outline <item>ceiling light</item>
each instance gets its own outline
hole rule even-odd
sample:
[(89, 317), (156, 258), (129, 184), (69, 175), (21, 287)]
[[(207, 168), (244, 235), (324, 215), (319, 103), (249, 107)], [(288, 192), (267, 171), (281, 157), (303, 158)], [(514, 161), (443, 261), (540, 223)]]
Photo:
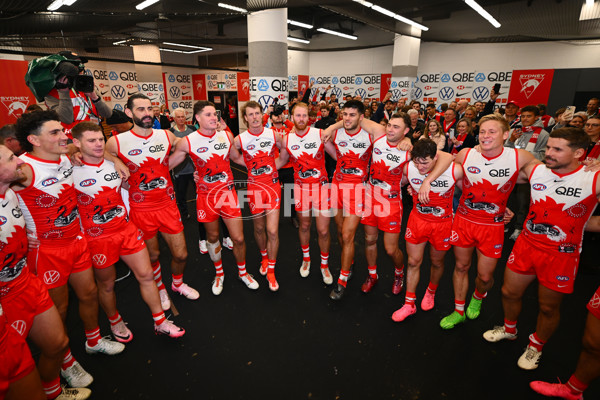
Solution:
[(218, 6), (224, 8), (240, 12), (244, 13), (248, 13), (249, 12), (245, 9), (227, 4), (223, 3), (218, 3)]
[(214, 49), (207, 47), (194, 47), (198, 49), (199, 50), (193, 50), (189, 51), (173, 49), (163, 48), (159, 48), (160, 51), (172, 52), (176, 53), (187, 54), (193, 54), (207, 51), (211, 51)]
[(393, 12), (377, 5), (373, 5), (371, 8), (374, 10), (379, 12), (390, 17), (394, 18), (396, 14)]
[(423, 31), (427, 31), (429, 28), (425, 26), (395, 13), (387, 9), (364, 0), (353, 0), (356, 2), (364, 6), (372, 9), (385, 15), (393, 18), (404, 23), (415, 27)]
[(63, 0), (63, 5), (70, 6), (76, 2), (78, 0)]
[(61, 7), (63, 5), (63, 1), (61, 0), (54, 0), (47, 8), (47, 10), (52, 11), (54, 11)]
[(357, 36), (351, 35), (346, 34), (331, 30), (323, 28), (318, 28), (317, 31), (324, 33), (331, 34), (329, 35), (334, 35), (353, 40), (357, 40), (358, 38)]
[(587, 0), (585, 4), (583, 5), (581, 10), (579, 19), (580, 21), (598, 19), (600, 18), (600, 2), (596, 2), (592, 1), (590, 5), (590, 0)]
[(288, 36), (286, 40), (293, 41), (305, 44), (309, 44), (311, 42), (308, 40), (302, 39)]
[(196, 46), (191, 45), (174, 43), (168, 42), (163, 42), (163, 44), (175, 46), (185, 47), (189, 48), (198, 49), (207, 49), (206, 47)]
[(118, 42), (113, 42), (113, 45), (120, 45), (125, 43), (129, 41), (131, 39), (124, 39), (126, 40), (116, 41)]
[(297, 26), (308, 29), (312, 29), (313, 27), (313, 25), (306, 24), (304, 23), (291, 20), (288, 19), (287, 21), (289, 24)]
[(154, 4), (160, 0), (146, 0), (141, 3), (139, 3), (136, 7), (137, 10), (141, 10), (149, 6)]
[(489, 22), (496, 28), (498, 28), (502, 25), (484, 9), (474, 0), (465, 0), (465, 3), (478, 13)]

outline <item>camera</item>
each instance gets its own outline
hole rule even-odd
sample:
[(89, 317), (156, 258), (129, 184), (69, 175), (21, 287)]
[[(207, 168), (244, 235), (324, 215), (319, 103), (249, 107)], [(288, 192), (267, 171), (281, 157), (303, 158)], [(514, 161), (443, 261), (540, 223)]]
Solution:
[(282, 114), (285, 110), (285, 106), (276, 104), (273, 107), (273, 111), (269, 114), (272, 116), (278, 116)]

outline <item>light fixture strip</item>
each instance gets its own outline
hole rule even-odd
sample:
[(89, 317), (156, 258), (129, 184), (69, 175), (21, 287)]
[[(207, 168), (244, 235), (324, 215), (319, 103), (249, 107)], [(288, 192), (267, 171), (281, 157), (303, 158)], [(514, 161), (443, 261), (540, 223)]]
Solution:
[(147, 7), (154, 4), (160, 0), (146, 0), (136, 5), (136, 9), (139, 10), (145, 9)]
[(353, 40), (357, 40), (357, 36), (345, 34), (340, 32), (335, 31), (324, 28), (318, 28), (317, 31), (328, 34), (338, 36), (349, 39)]
[(308, 40), (302, 39), (288, 36), (286, 40), (293, 41), (305, 44), (309, 44), (311, 42)]
[(402, 22), (413, 26), (423, 31), (429, 30), (429, 28), (423, 25), (404, 17), (393, 12), (380, 6), (374, 4), (367, 1), (361, 0), (353, 0), (356, 2), (368, 8), (370, 8), (385, 15), (393, 18)]
[(197, 46), (182, 44), (175, 43), (169, 42), (163, 42), (163, 44), (175, 46), (186, 47), (186, 48), (201, 49), (205, 49), (205, 47)]
[(297, 26), (308, 29), (312, 29), (313, 27), (313, 25), (308, 24), (292, 20), (289, 19), (287, 20), (288, 24), (289, 24)]
[(492, 16), (484, 9), (474, 0), (465, 0), (465, 3), (478, 13), (489, 22), (496, 28), (500, 28), (501, 24)]
[(52, 11), (54, 11), (64, 5), (63, 2), (63, 0), (54, 0), (47, 8), (47, 10)]
[(223, 3), (218, 3), (218, 6), (224, 8), (244, 13), (248, 13), (249, 12), (245, 9), (231, 5)]

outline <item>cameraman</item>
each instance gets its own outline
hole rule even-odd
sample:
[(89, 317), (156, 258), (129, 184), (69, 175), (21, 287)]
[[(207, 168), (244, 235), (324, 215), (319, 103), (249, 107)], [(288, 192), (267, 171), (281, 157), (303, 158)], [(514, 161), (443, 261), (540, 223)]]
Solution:
[[(58, 54), (66, 58), (66, 60), (60, 63), (58, 67), (59, 72), (56, 85), (44, 98), (47, 108), (56, 111), (67, 135), (71, 138), (70, 129), (80, 122), (85, 121), (90, 121), (99, 123), (100, 117), (107, 118), (111, 116), (112, 111), (95, 92), (94, 87), (93, 78), (86, 76), (83, 79), (83, 65), (88, 60), (70, 51), (63, 51)], [(78, 76), (82, 76), (82, 78), (76, 79)]]

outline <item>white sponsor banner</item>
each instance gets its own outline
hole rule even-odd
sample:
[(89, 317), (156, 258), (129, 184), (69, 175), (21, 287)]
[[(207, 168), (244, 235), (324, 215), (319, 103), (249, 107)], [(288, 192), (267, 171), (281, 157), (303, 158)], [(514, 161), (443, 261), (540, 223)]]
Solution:
[(249, 77), (250, 99), (258, 102), (262, 105), (263, 109), (272, 104), (275, 98), (277, 98), (280, 105), (287, 106), (289, 93), (287, 77)]
[(288, 85), (289, 91), (298, 91), (298, 76), (296, 75), (289, 75), (288, 78)]
[(110, 90), (110, 95), (111, 99), (108, 103), (112, 108), (123, 111), (125, 109), (127, 100), (130, 96), (138, 92), (137, 75), (134, 65), (115, 63), (106, 63), (104, 71), (107, 73)]
[(472, 104), (478, 101), (488, 102), (491, 88), (497, 83), (501, 84), (500, 94), (496, 104), (500, 106), (506, 103), (510, 86), (510, 81), (512, 77), (512, 71), (449, 71), (447, 72), (419, 72), (418, 78), (412, 91), (412, 98), (426, 103), (432, 99), (436, 104), (447, 103), (464, 99), (468, 101)]
[[(336, 94), (337, 98), (343, 103), (346, 96), (350, 96), (354, 97), (359, 96), (363, 99), (380, 101), (381, 79), (381, 74), (360, 74), (358, 75), (351, 75), (315, 76), (311, 76), (309, 82), (313, 84), (312, 90), (309, 101), (319, 101), (323, 92), (328, 88), (327, 99), (329, 99), (331, 93)], [(313, 99), (318, 90), (319, 94), (316, 99)]]
[(403, 98), (407, 103), (412, 100), (411, 95), (411, 89), (413, 89), (417, 79), (416, 77), (403, 76), (405, 77), (392, 77), (391, 79), (389, 91), (392, 93), (392, 100), (396, 102)]
[(193, 106), (193, 96), (192, 79), (191, 74), (186, 74), (170, 72), (164, 72), (163, 74), (165, 83), (164, 94), (167, 101), (168, 107), (171, 112), (177, 108), (182, 108), (186, 110), (186, 118), (191, 118)]
[(215, 73), (206, 73), (206, 83), (208, 91), (237, 91), (237, 73), (233, 72), (219, 72)]
[(163, 82), (138, 82), (138, 91), (143, 94), (150, 98), (151, 102), (153, 106), (159, 106), (165, 103), (165, 98), (164, 91)]

